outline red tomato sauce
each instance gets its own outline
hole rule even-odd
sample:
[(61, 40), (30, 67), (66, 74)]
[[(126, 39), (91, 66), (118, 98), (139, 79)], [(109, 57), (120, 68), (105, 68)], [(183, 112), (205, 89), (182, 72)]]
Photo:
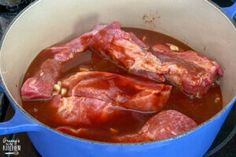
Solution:
[[(179, 111), (184, 114), (191, 118), (199, 124), (203, 123), (213, 116), (222, 109), (222, 96), (220, 86), (215, 83), (202, 98), (191, 98), (187, 96), (175, 87), (174, 86), (167, 104), (163, 110), (169, 109), (173, 109)], [(93, 135), (88, 135), (86, 134), (80, 137), (88, 139), (103, 141), (112, 142), (111, 138), (109, 138), (115, 134), (118, 135), (128, 134), (137, 132), (153, 114), (135, 114), (132, 118), (124, 116), (115, 123), (108, 124), (92, 128), (94, 133)], [(92, 70), (101, 71), (114, 72), (119, 74), (128, 75), (126, 72), (118, 68), (111, 62), (102, 58), (96, 54), (88, 51), (81, 55), (68, 65), (67, 66), (72, 68), (61, 76), (61, 78), (68, 76), (77, 72), (84, 68)], [(190, 50), (191, 48), (179, 41), (173, 38), (163, 34), (156, 32), (141, 29), (131, 28), (124, 28), (125, 31), (132, 32), (139, 38), (143, 40), (147, 45), (152, 45), (158, 43), (172, 43), (184, 50)], [(23, 101), (23, 108), (34, 117), (43, 123), (50, 127), (55, 128), (60, 127), (51, 122), (50, 116), (51, 108), (48, 107), (47, 102), (43, 102), (38, 101), (30, 102)], [(53, 57), (48, 55), (42, 51), (33, 61), (29, 67), (25, 75), (24, 80), (34, 75), (38, 69), (40, 64), (46, 59)], [(77, 126), (78, 128), (81, 126)]]

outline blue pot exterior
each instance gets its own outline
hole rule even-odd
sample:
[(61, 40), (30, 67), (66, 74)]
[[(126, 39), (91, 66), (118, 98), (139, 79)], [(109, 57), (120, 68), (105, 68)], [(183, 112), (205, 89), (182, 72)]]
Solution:
[(234, 17), (236, 13), (236, 1), (232, 6), (224, 8), (222, 8), (223, 12), (231, 19), (233, 20)]

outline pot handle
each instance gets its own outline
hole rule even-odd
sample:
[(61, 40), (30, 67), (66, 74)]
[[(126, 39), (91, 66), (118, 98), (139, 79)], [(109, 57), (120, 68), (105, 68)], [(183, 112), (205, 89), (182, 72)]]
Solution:
[[(206, 154), (205, 153), (204, 157), (208, 157), (212, 156), (221, 149), (228, 144), (228, 142), (232, 140), (236, 134), (236, 125), (234, 125), (233, 128), (226, 137), (225, 139), (218, 144), (212, 148), (210, 148)], [(236, 108), (235, 104), (236, 106), (236, 98), (235, 96), (232, 102), (233, 104), (233, 109), (232, 107), (231, 111), (232, 113), (235, 108)]]
[(223, 8), (221, 8), (226, 15), (231, 19), (233, 20), (234, 17), (236, 21), (236, 17), (233, 16), (236, 16), (236, 1), (232, 6)]
[[(24, 112), (19, 109), (15, 109), (15, 112), (13, 116), (10, 120), (4, 122), (0, 122), (0, 135), (5, 135), (15, 133), (25, 132), (38, 131), (41, 129), (41, 126), (35, 123), (29, 118), (25, 116), (22, 116), (23, 113), (21, 112)], [(4, 87), (2, 82), (1, 75), (0, 77), (0, 93), (4, 93)]]
[(1, 122), (0, 125), (0, 135), (5, 135), (15, 133), (24, 132), (39, 131), (41, 127), (37, 124), (32, 122), (29, 118), (22, 116), (22, 115), (21, 111), (17, 110), (15, 110), (15, 113), (13, 117), (9, 120), (5, 122)]

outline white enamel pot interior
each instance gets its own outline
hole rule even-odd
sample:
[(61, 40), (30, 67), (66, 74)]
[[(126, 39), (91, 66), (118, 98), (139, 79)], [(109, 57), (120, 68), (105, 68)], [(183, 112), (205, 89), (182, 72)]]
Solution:
[(142, 0), (121, 0), (117, 1), (103, 0), (96, 1), (94, 0), (68, 0), (70, 1), (60, 0), (55, 1), (49, 0), (39, 0), (33, 4), (27, 9), (14, 21), (6, 34), (2, 43), (0, 60), (2, 81), (7, 92), (18, 107), (21, 108), (20, 89), (24, 75), (28, 67), (37, 54), (43, 49), (58, 42), (65, 41), (91, 29), (95, 25), (99, 23), (109, 23), (115, 20), (119, 21), (123, 26), (141, 28), (155, 31), (163, 33), (173, 37), (185, 43), (194, 49), (218, 61), (222, 66), (224, 70), (224, 76), (221, 80), (221, 84), (225, 106), (236, 96), (236, 75), (235, 71), (236, 67), (236, 29), (223, 13), (212, 4), (205, 0), (151, 0), (146, 1)]

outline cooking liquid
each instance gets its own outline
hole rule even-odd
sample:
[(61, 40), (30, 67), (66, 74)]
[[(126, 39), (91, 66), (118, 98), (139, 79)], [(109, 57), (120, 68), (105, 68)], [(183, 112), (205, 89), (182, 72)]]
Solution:
[[(170, 96), (169, 100), (167, 104), (163, 110), (169, 109), (173, 109), (178, 111), (190, 117), (194, 120), (199, 124), (209, 119), (210, 118), (222, 109), (222, 96), (220, 86), (215, 83), (209, 90), (201, 99), (195, 98), (190, 98), (174, 87)], [(112, 142), (110, 137), (116, 135), (130, 134), (138, 131), (153, 114), (148, 114), (144, 113), (140, 114), (134, 113), (132, 117), (123, 117), (117, 120), (116, 123), (110, 123), (105, 125), (99, 126), (90, 127), (94, 133), (90, 135), (85, 134), (79, 137), (94, 140)], [(74, 74), (79, 71), (83, 68), (88, 68), (91, 70), (101, 71), (105, 71), (117, 73), (125, 75), (129, 75), (124, 71), (118, 68), (112, 63), (109, 61), (104, 59), (95, 53), (88, 51), (81, 54), (69, 64), (65, 66), (65, 73), (60, 77), (62, 78)], [(142, 39), (146, 44), (151, 46), (157, 43), (171, 43), (175, 45), (184, 50), (190, 50), (191, 48), (177, 40), (173, 38), (163, 34), (156, 32), (141, 29), (131, 28), (125, 28), (123, 29), (129, 32), (133, 32), (138, 38)], [(43, 123), (53, 128), (56, 128), (60, 126), (52, 123), (50, 119), (50, 109), (47, 104), (49, 102), (39, 101), (29, 102), (23, 101), (23, 108), (34, 117)], [(24, 80), (34, 75), (43, 61), (47, 59), (53, 57), (42, 51), (34, 60), (29, 67), (25, 76)], [(74, 130), (79, 128), (82, 126), (73, 126)], [(67, 69), (71, 69), (68, 72)]]

